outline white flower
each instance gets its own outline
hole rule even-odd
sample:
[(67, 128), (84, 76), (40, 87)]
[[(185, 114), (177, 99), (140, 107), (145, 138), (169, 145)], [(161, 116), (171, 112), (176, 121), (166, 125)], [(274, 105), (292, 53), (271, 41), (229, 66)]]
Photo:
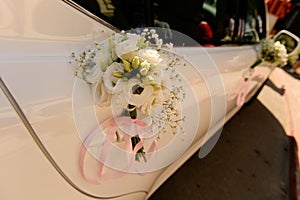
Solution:
[(97, 66), (101, 67), (102, 71), (105, 71), (108, 66), (112, 63), (111, 53), (109, 52), (108, 48), (103, 48), (105, 47), (101, 48), (101, 50), (97, 51), (94, 60)]
[(107, 69), (104, 73), (103, 76), (104, 83), (106, 90), (110, 93), (112, 93), (114, 89), (114, 88), (117, 83), (119, 79), (113, 76), (114, 73), (118, 72), (122, 72), (123, 68), (121, 64), (116, 62), (113, 62)]
[(139, 50), (138, 54), (139, 54), (138, 56), (143, 59), (152, 64), (157, 64), (161, 62), (163, 60), (160, 57), (160, 56), (157, 50), (151, 49), (143, 49)]
[(173, 50), (174, 45), (172, 44), (174, 43), (167, 43), (166, 46), (167, 48)]
[(277, 49), (283, 48), (282, 47), (282, 46), (280, 42), (281, 41), (276, 41), (274, 44), (274, 48)]
[(150, 113), (150, 112), (155, 104), (161, 104), (162, 100), (162, 96), (163, 96), (161, 91), (160, 90), (158, 91), (153, 91), (151, 96), (149, 98), (145, 99), (145, 100), (141, 106), (141, 110), (144, 114), (149, 115)]
[(135, 34), (127, 34), (128, 36), (129, 37), (125, 40), (118, 43), (116, 43), (115, 50), (116, 53), (119, 58), (123, 57), (121, 56), (128, 53), (138, 50), (137, 43), (140, 38), (140, 36)]
[(281, 66), (283, 66), (287, 64), (288, 57), (287, 55), (287, 51), (284, 45), (282, 44), (278, 41), (277, 40), (274, 44), (274, 48), (276, 53), (276, 59), (278, 59)]
[[(156, 34), (156, 30), (155, 29), (151, 29), (150, 32), (152, 35)], [(147, 30), (148, 32), (148, 29)]]
[(92, 87), (92, 91), (94, 96), (95, 104), (96, 104), (101, 107), (109, 106), (111, 102), (111, 94), (107, 92), (102, 79), (96, 85)]
[(122, 94), (122, 96), (124, 96), (126, 106), (128, 103), (129, 105), (129, 100), (132, 93), (132, 89), (134, 85), (140, 84), (140, 81), (137, 79), (131, 78), (133, 79), (126, 80), (122, 80), (118, 81), (114, 88), (113, 93), (116, 94)]
[(156, 44), (158, 49), (160, 49), (161, 48), (163, 44), (163, 40), (162, 39), (158, 39), (157, 41), (156, 39)]
[[(161, 90), (154, 90), (153, 85), (149, 84), (143, 84), (137, 79), (131, 79), (127, 81), (122, 80), (118, 82), (114, 89), (114, 90), (113, 94), (117, 94), (123, 97), (123, 105), (125, 108), (129, 104), (136, 106), (136, 107), (141, 109), (142, 113), (148, 116), (152, 107), (155, 103), (161, 103), (162, 101), (163, 95)], [(137, 85), (138, 85), (143, 88), (143, 91), (139, 94), (134, 94), (132, 88)]]
[(272, 63), (276, 62), (279, 63), (280, 66), (283, 66), (287, 64), (288, 57), (286, 49), (286, 47), (278, 41), (274, 42), (274, 40), (272, 39), (267, 39), (263, 41), (262, 42), (262, 52), (261, 50), (262, 55), (262, 59), (263, 59), (268, 62)]
[(101, 69), (101, 68), (96, 65), (94, 65), (89, 71), (89, 73), (85, 76), (85, 80), (89, 83), (93, 85), (97, 84), (101, 79), (103, 75), (103, 73)]
[(120, 41), (124, 40), (124, 36), (128, 34), (124, 31), (121, 31), (120, 35), (119, 33), (118, 33), (113, 36), (113, 40), (116, 44), (122, 42)]
[(133, 93), (132, 89), (128, 90), (131, 91), (130, 94), (129, 103), (138, 107), (142, 106), (146, 103), (145, 102), (149, 101), (152, 96), (154, 91), (152, 86), (150, 85), (145, 85), (141, 87), (143, 87), (143, 91), (139, 94), (133, 94)]

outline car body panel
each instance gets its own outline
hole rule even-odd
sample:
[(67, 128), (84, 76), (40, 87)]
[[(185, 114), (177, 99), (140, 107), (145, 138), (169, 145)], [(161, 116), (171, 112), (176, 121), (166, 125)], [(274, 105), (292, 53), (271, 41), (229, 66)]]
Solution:
[[(27, 197), (31, 199), (52, 199), (58, 197), (68, 199), (92, 199), (93, 197), (123, 199), (140, 199), (151, 193), (222, 127), (224, 123), (240, 109), (236, 104), (236, 98), (230, 98), (243, 80), (242, 75), (258, 57), (257, 46), (233, 46), (208, 48), (196, 47), (186, 47), (175, 49), (180, 53), (184, 55), (187, 60), (199, 68), (203, 76), (191, 85), (195, 91), (200, 91), (197, 95), (198, 104), (202, 119), (191, 148), (170, 166), (145, 174), (127, 174), (116, 179), (103, 182), (99, 185), (90, 183), (83, 178), (78, 165), (78, 157), (82, 142), (78, 136), (76, 124), (74, 118), (72, 97), (75, 83), (74, 70), (71, 64), (71, 52), (78, 52), (97, 41), (102, 41), (114, 32), (60, 1), (36, 0), (13, 1), (9, 0), (0, 0), (0, 14), (0, 75), (4, 82), (24, 113), (35, 133), (63, 173), (57, 173), (53, 163), (46, 158), (35, 144), (30, 135), (7, 100), (4, 94), (0, 92), (1, 108), (0, 136), (1, 150), (1, 165), (0, 198), (7, 199), (17, 199)], [(252, 80), (248, 89), (251, 90), (246, 100), (260, 87), (274, 66), (264, 63), (256, 68), (258, 73), (264, 76), (258, 80)], [(221, 104), (220, 109), (212, 107), (212, 97)], [(219, 81), (211, 89), (206, 84), (215, 78)], [(206, 76), (214, 66), (219, 73)], [(222, 110), (224, 99), (227, 104), (226, 109)], [(90, 164), (97, 162), (89, 156)], [(61, 175), (70, 178), (64, 180)], [(79, 188), (72, 188), (72, 183)], [(211, 122), (212, 115), (215, 121)]]

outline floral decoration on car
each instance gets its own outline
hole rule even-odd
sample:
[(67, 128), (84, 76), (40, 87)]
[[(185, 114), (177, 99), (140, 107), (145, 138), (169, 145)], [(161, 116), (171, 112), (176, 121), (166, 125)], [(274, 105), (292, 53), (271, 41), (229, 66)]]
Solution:
[[(173, 67), (177, 62), (181, 62), (180, 58), (171, 53), (173, 50), (173, 44), (164, 44), (154, 29), (144, 29), (140, 34), (123, 32), (115, 34), (102, 43), (95, 43), (93, 47), (78, 54), (72, 53), (72, 56), (77, 65), (74, 75), (83, 80), (89, 85), (93, 92), (95, 104), (100, 107), (110, 107), (113, 113), (113, 117), (102, 123), (102, 129), (107, 128), (106, 137), (111, 138), (116, 141), (123, 140), (126, 144), (126, 151), (134, 152), (136, 161), (147, 161), (147, 152), (153, 152), (157, 147), (157, 141), (159, 134), (164, 133), (167, 129), (172, 131), (173, 133), (184, 132), (181, 124), (184, 120), (186, 116), (181, 116), (180, 108), (180, 104), (185, 98), (185, 91), (181, 81), (181, 76)], [(154, 138), (148, 150), (144, 148), (144, 138)]]
[(263, 62), (272, 63), (276, 63), (278, 67), (282, 67), (287, 64), (288, 58), (286, 47), (278, 41), (275, 41), (275, 40), (271, 38), (267, 38), (267, 39), (262, 40), (260, 45), (261, 45), (260, 57), (252, 64), (250, 68), (245, 71), (242, 75), (242, 79), (236, 91), (231, 95), (229, 96), (229, 100), (236, 99), (236, 104), (239, 108), (240, 107), (244, 104), (248, 95), (248, 93), (252, 90), (249, 90), (249, 85), (251, 82), (251, 80), (264, 80), (265, 78), (262, 74), (258, 73), (255, 73), (255, 72), (254, 68)]
[(271, 38), (266, 38), (268, 39), (264, 39), (261, 41), (261, 45), (260, 58), (259, 58), (251, 65), (250, 69), (246, 71), (243, 75), (243, 76), (246, 82), (253, 73), (253, 69), (264, 61), (270, 63), (278, 63), (278, 67), (282, 67), (286, 65), (288, 60), (288, 56), (286, 48), (283, 44), (280, 43), (280, 41), (275, 41), (275, 40)]

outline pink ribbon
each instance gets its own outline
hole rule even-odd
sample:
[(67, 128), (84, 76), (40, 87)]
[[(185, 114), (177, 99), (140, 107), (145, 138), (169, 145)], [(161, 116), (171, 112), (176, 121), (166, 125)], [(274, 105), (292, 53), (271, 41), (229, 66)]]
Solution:
[(234, 93), (229, 96), (229, 100), (232, 100), (236, 98), (236, 104), (238, 107), (242, 107), (244, 105), (246, 98), (248, 95), (250, 91), (248, 88), (249, 88), (250, 81), (256, 79), (256, 78), (263, 79), (264, 77), (263, 75), (259, 74), (255, 74), (255, 72), (254, 71), (246, 81), (243, 77), (242, 83), (239, 84), (240, 86)]
[[(124, 126), (127, 127), (123, 130), (124, 134), (125, 150), (130, 153), (128, 159), (128, 168), (134, 164), (135, 156), (138, 151), (143, 147), (144, 143), (144, 138), (141, 137), (139, 142), (135, 146), (132, 150), (132, 141), (131, 143), (132, 134), (137, 135), (148, 135), (144, 132), (150, 129), (142, 129), (149, 124), (137, 119), (132, 119), (129, 117), (123, 117), (115, 118), (117, 119), (112, 118), (100, 123), (100, 127), (104, 130), (107, 130), (105, 141), (101, 145), (102, 148), (99, 156), (98, 167), (98, 175), (97, 179), (89, 178), (86, 174), (84, 169), (84, 165), (87, 149), (97, 134), (101, 134), (99, 127), (95, 128), (84, 140), (81, 146), (79, 156), (79, 168), (81, 173), (85, 179), (89, 182), (93, 184), (101, 184), (102, 181), (110, 180), (121, 177), (125, 174), (127, 170), (119, 171), (115, 170), (111, 173), (104, 173), (103, 169), (105, 165), (104, 163), (108, 155), (113, 143), (116, 141), (115, 137), (120, 127)], [(157, 151), (158, 147), (157, 141), (155, 136), (152, 137), (152, 142), (149, 148), (145, 153), (148, 154), (148, 159), (155, 152)], [(128, 131), (134, 131), (129, 133)]]

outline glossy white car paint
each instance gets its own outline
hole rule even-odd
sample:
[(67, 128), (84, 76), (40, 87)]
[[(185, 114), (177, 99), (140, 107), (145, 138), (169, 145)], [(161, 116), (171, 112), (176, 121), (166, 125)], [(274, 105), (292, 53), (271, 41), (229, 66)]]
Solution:
[[(38, 137), (63, 174), (58, 173), (36, 144), (32, 137), (2, 92), (0, 94), (0, 199), (93, 199), (97, 198), (126, 199), (143, 199), (148, 197), (177, 169), (193, 154), (230, 118), (239, 110), (234, 99), (229, 99), (230, 94), (234, 93), (245, 70), (256, 60), (258, 53), (255, 46), (239, 46), (206, 48), (207, 53), (213, 59), (207, 62), (207, 54), (199, 53), (204, 51), (199, 47), (189, 47), (177, 49), (191, 62), (205, 67), (201, 70), (209, 70), (212, 64), (216, 65), (220, 73), (224, 85), (218, 84), (214, 90), (222, 93), (225, 87), (226, 96), (220, 97), (226, 100), (226, 110), (214, 110), (211, 106), (211, 96), (205, 85), (205, 78), (192, 86), (199, 91), (199, 104), (201, 116), (205, 116), (201, 122), (192, 146), (176, 161), (168, 167), (146, 174), (129, 174), (114, 180), (104, 182), (100, 185), (94, 185), (87, 182), (79, 172), (78, 161), (78, 155), (81, 144), (73, 118), (72, 97), (74, 78), (72, 66), (69, 64), (71, 52), (86, 48), (88, 44), (106, 39), (113, 31), (58, 0), (0, 0), (0, 76), (18, 103)], [(250, 83), (248, 100), (257, 91), (274, 66), (263, 64), (256, 68), (257, 73), (264, 75), (264, 79), (254, 80)], [(213, 114), (216, 120), (211, 124), (210, 119)], [(205, 134), (210, 126), (208, 135)], [(90, 157), (91, 162), (96, 162)]]

